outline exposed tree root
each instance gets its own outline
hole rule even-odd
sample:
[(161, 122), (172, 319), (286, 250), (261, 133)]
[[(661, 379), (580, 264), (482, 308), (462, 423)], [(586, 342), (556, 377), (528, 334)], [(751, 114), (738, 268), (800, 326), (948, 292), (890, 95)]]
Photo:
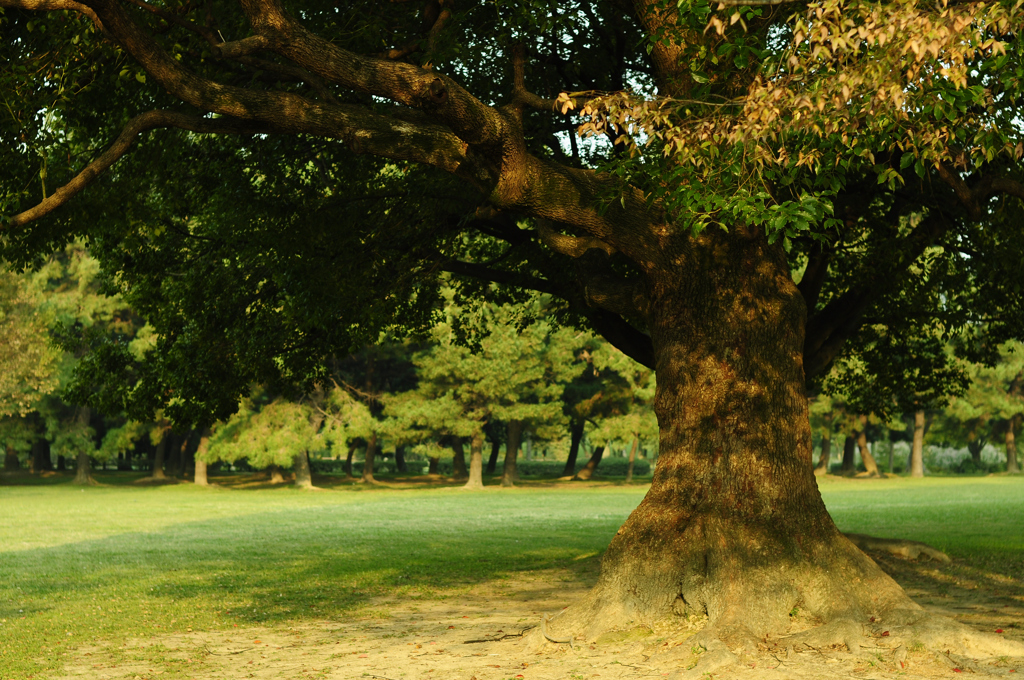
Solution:
[(926, 544), (910, 540), (878, 538), (860, 534), (854, 534), (846, 533), (846, 537), (863, 551), (874, 550), (888, 552), (894, 555), (908, 559), (917, 560), (923, 557), (947, 564), (951, 563), (951, 559), (944, 553)]

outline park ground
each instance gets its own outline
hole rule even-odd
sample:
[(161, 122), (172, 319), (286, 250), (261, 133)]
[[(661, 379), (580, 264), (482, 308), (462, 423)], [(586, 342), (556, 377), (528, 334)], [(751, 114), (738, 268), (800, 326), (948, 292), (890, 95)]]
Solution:
[[(350, 679), (572, 680), (673, 677), (695, 661), (694, 650), (675, 642), (701, 621), (680, 622), (680, 630), (629, 630), (572, 646), (545, 642), (535, 633), (544, 614), (556, 614), (596, 581), (601, 551), (647, 489), (644, 484), (531, 482), (514, 489), (467, 492), (426, 479), (374, 488), (347, 484), (316, 493), (272, 486), (241, 477), (214, 478), (221, 485), (203, 489), (190, 484), (139, 486), (128, 475), (99, 475), (100, 487), (76, 488), (63, 477), (0, 479), (0, 680), (100, 679), (104, 680), (237, 679)], [(868, 480), (827, 478), (818, 482), (831, 513), (843, 531), (924, 541), (949, 553), (953, 564), (912, 562), (880, 554), (871, 555), (924, 607), (982, 630), (1024, 641), (1024, 477), (990, 477)], [(996, 658), (970, 661), (908, 642), (896, 649), (881, 635), (854, 657), (842, 648), (812, 649), (771, 638), (713, 678), (883, 678), (1024, 677), (1024, 659)], [(794, 629), (808, 624), (794, 611)]]

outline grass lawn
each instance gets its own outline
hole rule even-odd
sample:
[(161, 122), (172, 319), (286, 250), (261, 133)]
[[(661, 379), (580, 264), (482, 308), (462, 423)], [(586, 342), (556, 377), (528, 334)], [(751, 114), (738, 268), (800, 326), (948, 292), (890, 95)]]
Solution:
[[(65, 483), (0, 484), (0, 679), (49, 678), (60, 673), (67, 650), (100, 640), (110, 642), (175, 632), (230, 629), (236, 626), (280, 626), (372, 613), (373, 599), (390, 592), (408, 598), (448, 598), (473, 585), (524, 572), (566, 567), (592, 579), (598, 556), (646, 490), (645, 486), (550, 484), (469, 493), (454, 489), (296, 491), (290, 488), (231, 490), (184, 485), (136, 488), (100, 474), (107, 486), (82, 489)], [(982, 570), (1018, 579), (1024, 568), (1024, 478), (992, 477), (914, 480), (825, 480), (820, 484), (827, 504), (842, 530), (926, 541)], [(166, 677), (186, 677), (185, 669), (166, 664)]]

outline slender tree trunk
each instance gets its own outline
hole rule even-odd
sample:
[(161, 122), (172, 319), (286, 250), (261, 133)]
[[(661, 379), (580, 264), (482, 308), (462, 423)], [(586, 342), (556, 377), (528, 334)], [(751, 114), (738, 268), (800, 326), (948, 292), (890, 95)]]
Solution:
[(508, 422), (507, 433), (506, 455), (504, 462), (502, 479), (501, 484), (504, 487), (512, 487), (517, 477), (517, 458), (524, 428), (524, 422), (521, 420), (512, 420)]
[(894, 449), (893, 442), (891, 438), (891, 433), (887, 437), (888, 468), (888, 472), (890, 475), (894, 473)]
[(362, 482), (372, 484), (377, 482), (374, 477), (373, 466), (377, 444), (377, 435), (374, 431), (370, 436), (367, 442), (364, 465), (361, 480)]
[(470, 442), (470, 453), (469, 478), (463, 489), (475, 490), (484, 488), (482, 477), (483, 469), (482, 451), (483, 449), (484, 436), (482, 431), (474, 433)]
[(207, 464), (204, 460), (197, 458), (195, 464), (194, 484), (201, 486), (209, 486), (207, 470)]
[(468, 478), (468, 473), (466, 466), (463, 441), (460, 437), (454, 437), (451, 443), (451, 447), (453, 451), (453, 478), (459, 480)]
[(568, 457), (562, 473), (562, 477), (570, 477), (574, 475), (578, 454), (584, 431), (585, 425), (585, 421), (581, 420), (572, 420), (570, 426), (570, 448)]
[(200, 432), (192, 428), (187, 435), (182, 450), (182, 464), (183, 476), (187, 477), (191, 475), (194, 479), (195, 465), (195, 455), (201, 440)]
[(856, 474), (855, 456), (856, 440), (853, 436), (847, 435), (844, 441), (844, 448), (841, 472), (844, 476), (851, 476)]
[(866, 434), (866, 430), (868, 418), (866, 414), (860, 417), (861, 430), (857, 433), (857, 442), (867, 474), (874, 477), (878, 477), (882, 476), (878, 468), (876, 461), (871, 453)]
[(435, 456), (433, 457), (428, 457), (428, 475), (439, 475), (439, 457)]
[(913, 478), (922, 478), (924, 475), (923, 452), (923, 446), (925, 427), (925, 411), (919, 410), (914, 413), (914, 431), (911, 451), (910, 470), (910, 476)]
[(830, 411), (825, 417), (825, 426), (822, 432), (822, 441), (820, 457), (814, 471), (815, 475), (826, 475), (829, 471), (829, 465), (831, 457), (831, 435), (833, 415)]
[(347, 452), (347, 456), (344, 468), (345, 473), (347, 478), (351, 479), (354, 477), (353, 472), (353, 459), (356, 448), (354, 444), (349, 444)]
[(979, 438), (972, 441), (969, 441), (967, 447), (973, 462), (976, 469), (980, 470), (984, 468), (984, 466), (981, 455), (987, 440)]
[(395, 453), (396, 471), (402, 473), (406, 473), (408, 470), (405, 457), (405, 446), (396, 446)]
[(295, 476), (294, 485), (299, 488), (306, 489), (314, 489), (311, 472), (307, 450), (302, 450), (294, 456), (293, 463), (293, 468)]
[(647, 323), (652, 339), (657, 382), (654, 409), (660, 424), (660, 455), (649, 492), (614, 536), (603, 558), (600, 579), (589, 595), (547, 627), (554, 638), (574, 630), (590, 639), (629, 620), (641, 625), (689, 614), (708, 617), (708, 629), (725, 641), (757, 641), (770, 631), (789, 630), (792, 607), (827, 622), (842, 619), (859, 628), (876, 611), (919, 610), (894, 581), (838, 531), (824, 505), (813, 474), (811, 436), (803, 370), (805, 302), (791, 279), (784, 251), (755, 232), (733, 227), (728, 232), (707, 229), (674, 251), (658, 255), (682, 268), (650, 273)]
[[(91, 459), (88, 451), (82, 450), (77, 454), (76, 469), (76, 475), (72, 483), (78, 485), (95, 485), (96, 483), (91, 473)], [(88, 428), (91, 418), (91, 408), (85, 407), (81, 407), (78, 412), (77, 421), (81, 427)]]
[(578, 471), (574, 476), (574, 480), (586, 481), (591, 479), (601, 460), (605, 451), (605, 446), (597, 446), (593, 451), (590, 458), (585, 466)]
[(13, 446), (8, 444), (5, 449), (4, 472), (12, 472), (20, 470), (20, 462), (16, 451)]
[(1008, 420), (1004, 441), (1006, 449), (1007, 465), (1007, 473), (1018, 473), (1020, 470), (1018, 463), (1017, 450), (1015, 438), (1015, 430), (1019, 427), (1022, 420), (1022, 414), (1017, 414)]
[(639, 443), (639, 438), (635, 436), (629, 454), (628, 461), (627, 474), (625, 482), (629, 485), (632, 481), (633, 475), (634, 464)]
[(493, 475), (496, 470), (496, 466), (500, 451), (501, 443), (495, 439), (491, 441), (491, 450), (486, 469), (486, 473), (489, 475)]

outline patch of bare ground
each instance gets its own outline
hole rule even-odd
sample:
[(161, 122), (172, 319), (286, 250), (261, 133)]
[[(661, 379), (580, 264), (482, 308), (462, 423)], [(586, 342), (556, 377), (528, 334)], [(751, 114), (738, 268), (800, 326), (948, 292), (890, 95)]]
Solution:
[[(447, 593), (442, 599), (380, 598), (343, 620), (305, 621), (289, 627), (258, 627), (182, 633), (147, 639), (133, 639), (120, 646), (99, 644), (78, 648), (60, 677), (64, 680), (87, 678), (99, 680), (214, 679), (335, 680), (349, 679), (568, 680), (687, 677), (702, 655), (721, 652), (731, 663), (699, 678), (706, 679), (816, 680), (821, 678), (924, 679), (970, 677), (1024, 678), (1024, 658), (969, 659), (886, 634), (885, 621), (864, 621), (862, 649), (855, 655), (840, 645), (822, 647), (787, 643), (787, 637), (766, 638), (755, 649), (707, 650), (679, 639), (703, 626), (699, 620), (681, 621), (674, 630), (641, 629), (606, 634), (593, 643), (536, 643), (535, 631), (545, 613), (553, 615), (585, 593), (596, 579), (595, 561), (581, 568), (520, 574)], [(871, 556), (932, 614), (951, 617), (978, 630), (1024, 642), (1024, 586), (1019, 579), (1002, 576), (965, 563), (916, 562), (874, 551)], [(792, 634), (812, 626), (794, 610)]]

